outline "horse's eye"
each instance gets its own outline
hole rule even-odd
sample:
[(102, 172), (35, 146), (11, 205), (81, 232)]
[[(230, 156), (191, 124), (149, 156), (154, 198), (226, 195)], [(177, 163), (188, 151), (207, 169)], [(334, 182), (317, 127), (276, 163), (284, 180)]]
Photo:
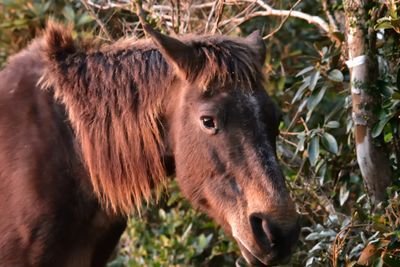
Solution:
[(204, 127), (209, 129), (210, 128), (215, 128), (216, 124), (215, 126), (214, 118), (210, 116), (203, 116), (201, 119)]
[(216, 134), (218, 130), (217, 123), (216, 125), (216, 120), (211, 116), (201, 116), (200, 120), (201, 120), (202, 125), (203, 129), (209, 133), (214, 134)]

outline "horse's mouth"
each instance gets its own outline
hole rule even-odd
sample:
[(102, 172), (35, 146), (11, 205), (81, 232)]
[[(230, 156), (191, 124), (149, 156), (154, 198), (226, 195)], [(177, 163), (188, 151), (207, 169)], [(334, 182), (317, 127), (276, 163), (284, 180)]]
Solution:
[[(288, 263), (290, 260), (290, 256), (283, 259), (275, 260), (274, 253), (272, 253), (264, 255), (257, 255), (254, 253), (243, 244), (240, 240), (236, 239), (237, 242), (244, 260), (246, 261), (248, 265), (252, 266), (263, 267), (269, 267)], [(237, 263), (236, 266), (238, 267), (244, 266)]]

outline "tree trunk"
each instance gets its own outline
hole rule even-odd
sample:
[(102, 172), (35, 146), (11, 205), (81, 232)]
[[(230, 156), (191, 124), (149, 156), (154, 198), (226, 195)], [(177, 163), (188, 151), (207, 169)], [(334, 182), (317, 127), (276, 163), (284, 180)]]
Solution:
[(378, 72), (378, 68), (375, 47), (375, 34), (373, 30), (368, 31), (368, 21), (367, 17), (368, 11), (365, 7), (373, 1), (351, 0), (345, 0), (344, 4), (346, 16), (346, 37), (349, 60), (347, 64), (350, 70), (351, 80), (352, 112), (352, 116), (354, 124), (354, 132), (356, 147), (357, 160), (368, 191), (374, 204), (385, 199), (386, 193), (386, 189), (391, 183), (391, 173), (390, 162), (384, 150), (383, 146), (377, 146), (371, 135), (372, 125), (376, 121), (376, 117), (372, 112), (375, 105), (380, 105), (380, 96), (376, 88), (376, 83)]

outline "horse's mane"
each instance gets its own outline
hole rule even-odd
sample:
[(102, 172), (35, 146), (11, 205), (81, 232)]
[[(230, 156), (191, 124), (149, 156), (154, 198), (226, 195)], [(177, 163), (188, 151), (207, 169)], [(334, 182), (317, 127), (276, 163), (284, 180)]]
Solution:
[[(165, 169), (163, 159), (164, 150), (161, 124), (162, 102), (166, 95), (168, 89), (176, 78), (173, 68), (169, 66), (153, 43), (149, 40), (134, 41), (127, 39), (98, 49), (82, 48), (75, 44), (70, 29), (55, 23), (49, 23), (44, 35), (45, 47), (46, 70), (41, 82), (45, 87), (54, 90), (55, 95), (66, 107), (73, 128), (80, 146), (83, 159), (87, 167), (94, 190), (109, 211), (125, 214), (129, 214), (135, 206), (139, 209), (143, 199), (147, 201), (151, 198), (153, 187), (158, 193), (165, 183)], [(234, 88), (252, 88), (255, 82), (262, 77), (259, 64), (255, 62), (255, 52), (244, 40), (224, 37), (205, 36), (200, 38), (190, 37), (181, 40), (192, 45), (202, 59), (192, 70), (188, 70), (188, 78), (193, 81), (199, 79), (207, 90), (218, 90), (211, 85), (216, 83)]]

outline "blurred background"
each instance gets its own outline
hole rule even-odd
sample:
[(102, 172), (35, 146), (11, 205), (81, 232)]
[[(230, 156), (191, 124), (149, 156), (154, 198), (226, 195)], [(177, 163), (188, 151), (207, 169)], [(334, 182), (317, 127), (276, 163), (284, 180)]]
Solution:
[[(262, 31), (268, 51), (264, 66), (266, 81), (265, 88), (281, 109), (283, 118), (278, 139), (278, 155), (290, 189), (302, 218), (302, 231), (300, 241), (289, 266), (400, 266), (400, 205), (399, 188), (400, 130), (399, 125), (400, 105), (399, 39), (400, 27), (396, 0), (367, 1), (361, 21), (366, 33), (366, 42), (376, 60), (375, 79), (368, 87), (374, 104), (371, 110), (374, 119), (370, 123), (372, 142), (385, 151), (386, 162), (392, 173), (388, 183), (382, 191), (387, 197), (378, 201), (374, 198), (374, 191), (369, 193), (357, 162), (352, 115), (352, 100), (349, 86), (350, 74), (345, 62), (348, 58), (349, 45), (345, 34), (355, 21), (350, 20), (352, 10), (345, 1), (233, 0), (206, 1), (202, 0), (144, 0), (139, 2), (143, 8), (143, 15), (153, 27), (166, 34), (221, 34), (245, 36), (257, 29)], [(168, 190), (161, 200), (146, 207), (141, 215), (133, 215), (119, 245), (119, 249), (109, 263), (109, 267), (130, 266), (233, 266), (240, 255), (236, 246), (210, 219), (195, 210), (182, 198), (172, 177)], [(73, 25), (76, 38), (99, 38), (106, 44), (126, 36), (140, 38), (144, 36), (133, 0), (84, 0), (78, 1), (42, 0), (0, 0), (0, 66), (5, 66), (8, 57), (25, 47), (43, 29), (49, 16)]]

